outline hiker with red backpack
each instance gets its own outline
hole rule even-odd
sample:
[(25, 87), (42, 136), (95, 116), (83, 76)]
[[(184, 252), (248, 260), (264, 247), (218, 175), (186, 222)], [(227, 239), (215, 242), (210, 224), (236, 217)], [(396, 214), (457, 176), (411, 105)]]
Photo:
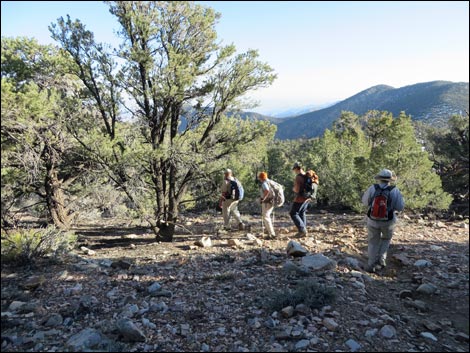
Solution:
[(242, 185), (238, 179), (234, 177), (231, 169), (226, 169), (224, 172), (224, 179), (221, 186), (221, 190), (220, 205), (221, 206), (224, 220), (224, 231), (231, 231), (230, 220), (231, 216), (234, 216), (238, 223), (238, 230), (244, 230), (245, 228), (244, 224), (242, 221), (238, 208), (238, 204), (243, 198), (244, 194), (244, 190)]
[(303, 237), (307, 236), (306, 212), (308, 208), (309, 202), (316, 198), (316, 192), (318, 185), (318, 176), (312, 171), (304, 172), (302, 165), (297, 161), (292, 168), (296, 176), (293, 189), (295, 196), (290, 212), (291, 217), (298, 230), (295, 237)]
[(400, 191), (391, 183), (397, 179), (393, 172), (387, 169), (382, 169), (375, 177), (378, 183), (369, 187), (362, 197), (362, 202), (364, 206), (368, 206), (367, 219), (368, 241), (368, 264), (365, 271), (371, 272), (375, 272), (386, 267), (386, 261), (387, 253), (393, 234), (397, 219), (395, 211), (402, 211), (405, 205), (403, 197)]

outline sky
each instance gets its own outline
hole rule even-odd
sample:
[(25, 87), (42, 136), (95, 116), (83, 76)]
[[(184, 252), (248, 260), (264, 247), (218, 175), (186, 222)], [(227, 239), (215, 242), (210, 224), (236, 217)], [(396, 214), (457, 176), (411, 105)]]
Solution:
[[(375, 85), (384, 84), (398, 88), (417, 83), (438, 80), (461, 82), (469, 82), (469, 2), (409, 1), (343, 1), (195, 1), (200, 4), (213, 8), (222, 15), (216, 27), (219, 40), (225, 45), (234, 43), (239, 53), (253, 48), (259, 51), (259, 59), (272, 66), (278, 77), (271, 86), (248, 94), (246, 98), (259, 102), (259, 107), (250, 110), (272, 115), (285, 110), (340, 101)], [(34, 37), (42, 44), (55, 44), (47, 27), (58, 18), (69, 14), (72, 19), (80, 19), (87, 29), (93, 31), (97, 40), (117, 46), (119, 41), (115, 33), (119, 28), (117, 21), (109, 12), (106, 4), (96, 1), (1, 1), (1, 35), (11, 37), (21, 36)]]

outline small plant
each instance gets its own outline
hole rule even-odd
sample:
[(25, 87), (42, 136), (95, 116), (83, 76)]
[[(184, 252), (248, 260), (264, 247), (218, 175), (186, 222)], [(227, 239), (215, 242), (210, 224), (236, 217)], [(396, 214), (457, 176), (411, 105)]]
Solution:
[(59, 257), (71, 249), (75, 243), (77, 238), (75, 234), (71, 232), (65, 232), (51, 226), (44, 229), (24, 229), (14, 230), (7, 232), (2, 230), (1, 237), (1, 249), (2, 261), (11, 262), (15, 262), (21, 264), (34, 262), (36, 259), (51, 255), (55, 257)]
[(297, 284), (294, 290), (287, 289), (268, 294), (269, 298), (267, 301), (267, 306), (270, 311), (278, 311), (287, 306), (292, 306), (294, 307), (299, 304), (304, 304), (312, 309), (318, 309), (326, 305), (332, 303), (336, 297), (335, 287), (331, 287), (308, 280), (304, 280)]

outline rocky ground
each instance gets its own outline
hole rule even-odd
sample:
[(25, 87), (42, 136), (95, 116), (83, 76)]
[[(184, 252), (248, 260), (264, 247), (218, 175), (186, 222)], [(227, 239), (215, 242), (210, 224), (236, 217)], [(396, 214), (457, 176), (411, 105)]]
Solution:
[[(226, 233), (218, 231), (222, 226), (220, 214), (186, 215), (173, 243), (157, 243), (146, 229), (110, 222), (107, 226), (83, 225), (75, 230), (81, 237), (76, 250), (63, 261), (46, 260), (34, 268), (2, 267), (1, 280), (1, 350), (9, 351), (263, 351), (469, 351), (469, 252), (468, 219), (450, 222), (403, 215), (390, 248), (387, 268), (378, 274), (369, 274), (362, 270), (368, 250), (363, 216), (317, 212), (308, 214), (309, 238), (293, 239), (295, 232), (286, 211), (277, 211), (275, 223), (279, 239), (265, 241), (261, 236), (260, 216), (246, 217), (251, 229)], [(300, 281), (323, 285), (335, 292), (336, 300), (314, 309), (302, 304), (272, 310), (273, 297), (280, 291), (294, 290)], [(285, 253), (290, 240), (299, 242), (307, 256), (293, 257)]]

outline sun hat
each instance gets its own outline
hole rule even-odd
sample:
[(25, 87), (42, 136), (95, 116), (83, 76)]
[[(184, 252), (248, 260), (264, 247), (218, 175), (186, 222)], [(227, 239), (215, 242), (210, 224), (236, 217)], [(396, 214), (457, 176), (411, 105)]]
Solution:
[(266, 180), (268, 176), (266, 172), (260, 172), (259, 175), (259, 179), (264, 180)]
[(391, 170), (387, 169), (383, 169), (374, 177), (376, 180), (391, 181), (395, 181), (397, 178)]

